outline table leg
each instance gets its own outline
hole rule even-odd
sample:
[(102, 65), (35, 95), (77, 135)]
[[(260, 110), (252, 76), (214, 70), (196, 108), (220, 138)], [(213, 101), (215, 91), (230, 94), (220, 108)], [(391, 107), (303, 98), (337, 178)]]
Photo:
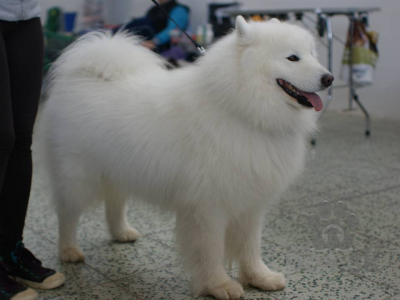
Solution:
[[(333, 36), (332, 25), (330, 16), (327, 16), (323, 15), (324, 18), (326, 23), (326, 28), (328, 44), (328, 68), (329, 72), (333, 73), (333, 66), (332, 68), (333, 62)], [(324, 113), (328, 107), (332, 99), (332, 88), (330, 87), (328, 91), (327, 100), (324, 105), (324, 110), (320, 113), (318, 118), (321, 118)], [(311, 137), (311, 144), (314, 145), (316, 144), (316, 133), (313, 133)]]
[[(333, 66), (332, 68), (333, 62), (333, 58), (332, 60), (333, 52), (333, 36), (332, 25), (331, 20), (329, 16), (327, 16), (326, 19), (327, 36), (328, 44), (328, 69), (333, 75)], [(332, 87), (330, 87), (328, 91), (328, 95), (324, 110), (325, 111), (329, 105), (331, 100), (332, 100)]]
[(353, 110), (353, 102), (355, 91), (354, 92), (353, 72), (353, 45), (354, 31), (355, 17), (352, 13), (349, 17), (350, 24), (349, 35), (349, 110)]

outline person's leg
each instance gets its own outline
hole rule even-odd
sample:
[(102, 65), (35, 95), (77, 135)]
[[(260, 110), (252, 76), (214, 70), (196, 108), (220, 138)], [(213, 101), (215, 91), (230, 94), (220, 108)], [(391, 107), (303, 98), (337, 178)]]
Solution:
[[(43, 38), (40, 19), (36, 18), (31, 20), (14, 23), (14, 28), (3, 35), (4, 46), (7, 60), (13, 123), (15, 138), (14, 146), (9, 156), (0, 195), (0, 200), (2, 216), (0, 222), (0, 245), (13, 246), (22, 239), (23, 230), (30, 192), (32, 172), (32, 157), (31, 152), (32, 134), (40, 97), (43, 67)], [(3, 97), (0, 102), (4, 102)]]
[(32, 169), (32, 158), (31, 149), (33, 128), (39, 104), (43, 67), (43, 37), (40, 19), (36, 18), (30, 20), (13, 23), (13, 28), (3, 35), (4, 46), (7, 56), (10, 92), (15, 140), (14, 146), (9, 156), (0, 197), (1, 209), (7, 213), (1, 221), (1, 232), (0, 255), (9, 275), (28, 286), (40, 289), (53, 289), (65, 283), (65, 276), (53, 270), (44, 268), (41, 263), (22, 243), (22, 238), (31, 185)]
[[(3, 36), (3, 31), (6, 31), (7, 27), (7, 23), (0, 21), (0, 196), (2, 193), (2, 189), (4, 180), (6, 173), (9, 157), (13, 149), (15, 139), (13, 122), (11, 100), (11, 96), (9, 74), (7, 59), (7, 54)], [(7, 241), (6, 232), (7, 234), (8, 226), (7, 221), (10, 215), (10, 203), (6, 203), (4, 198), (0, 198), (0, 250)]]
[[(15, 24), (0, 21), (0, 195), (2, 190), (4, 180), (10, 155), (14, 147), (15, 136), (14, 131), (12, 111), (10, 83), (6, 49), (3, 34), (12, 29)], [(5, 298), (32, 300), (37, 299), (38, 295), (35, 291), (27, 288), (23, 285), (16, 282), (9, 278), (8, 266), (3, 262), (3, 258), (0, 253), (0, 298)], [(8, 226), (7, 221), (10, 214), (10, 203), (6, 203), (0, 199), (0, 252), (6, 248)]]

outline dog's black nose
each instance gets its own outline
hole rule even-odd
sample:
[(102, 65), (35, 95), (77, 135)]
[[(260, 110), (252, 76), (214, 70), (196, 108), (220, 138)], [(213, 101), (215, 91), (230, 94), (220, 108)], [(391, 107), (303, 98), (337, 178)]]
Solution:
[(332, 85), (332, 83), (334, 80), (334, 76), (333, 76), (330, 74), (326, 74), (321, 78), (321, 82), (324, 87), (328, 87)]

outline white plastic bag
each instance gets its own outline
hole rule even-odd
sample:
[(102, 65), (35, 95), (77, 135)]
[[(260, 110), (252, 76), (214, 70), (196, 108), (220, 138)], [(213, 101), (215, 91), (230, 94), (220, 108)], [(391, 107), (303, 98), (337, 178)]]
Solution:
[[(378, 33), (374, 32), (367, 32), (366, 27), (361, 21), (355, 21), (353, 37), (353, 53), (352, 58), (353, 66), (353, 70), (352, 74), (353, 78), (353, 83), (358, 87), (372, 84), (374, 71), (378, 57), (378, 53), (376, 45)], [(350, 72), (350, 31), (349, 33), (343, 56), (341, 74), (340, 76), (343, 81), (348, 82), (350, 78), (349, 76)]]

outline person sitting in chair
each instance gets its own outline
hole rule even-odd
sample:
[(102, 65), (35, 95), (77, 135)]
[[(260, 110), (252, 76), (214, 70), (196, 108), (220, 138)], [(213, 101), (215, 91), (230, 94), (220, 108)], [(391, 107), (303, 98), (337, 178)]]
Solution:
[(158, 0), (163, 10), (156, 6), (153, 7), (147, 12), (145, 17), (134, 19), (121, 28), (116, 29), (119, 30), (126, 30), (145, 38), (142, 45), (150, 49), (154, 49), (161, 52), (169, 48), (170, 44), (170, 32), (178, 27), (168, 18), (168, 16), (162, 11), (165, 10), (170, 15), (181, 28), (186, 29), (189, 24), (189, 18), (190, 8), (179, 3), (175, 0)]

